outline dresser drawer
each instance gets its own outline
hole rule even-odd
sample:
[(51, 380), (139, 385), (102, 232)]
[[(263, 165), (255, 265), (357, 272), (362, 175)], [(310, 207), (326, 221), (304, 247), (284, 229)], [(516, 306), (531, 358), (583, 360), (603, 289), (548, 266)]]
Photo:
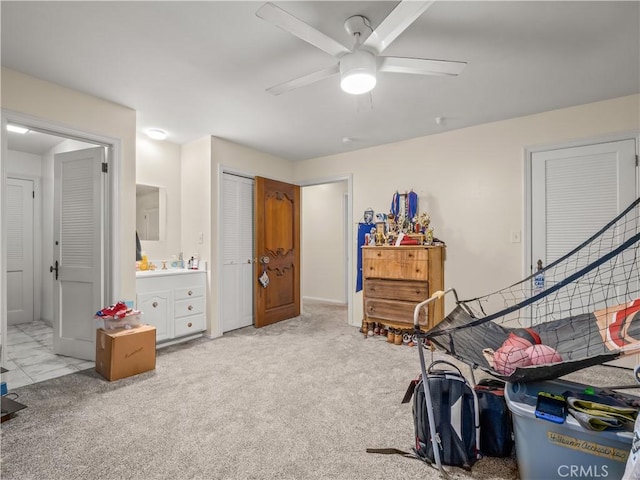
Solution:
[(176, 288), (174, 291), (175, 299), (176, 301), (184, 299), (187, 299), (195, 297), (202, 297), (204, 294), (204, 287), (200, 286), (191, 286), (193, 287)]
[(428, 280), (428, 252), (426, 248), (390, 247), (388, 248), (379, 248), (371, 249), (363, 248), (363, 276), (367, 278), (379, 278), (413, 280)]
[(177, 337), (197, 333), (199, 333), (204, 330), (204, 314), (197, 314), (199, 315), (194, 315), (177, 318), (175, 320), (175, 336)]
[(388, 280), (376, 279), (369, 279), (364, 286), (364, 296), (367, 298), (386, 299), (415, 302), (417, 303), (427, 299), (429, 297), (428, 282)]
[(201, 297), (187, 299), (175, 301), (174, 315), (176, 318), (188, 315), (192, 315), (202, 313), (204, 312), (204, 299), (205, 298)]
[[(390, 300), (370, 298), (366, 298), (364, 301), (365, 314), (368, 321), (375, 321), (378, 319), (382, 321), (390, 321), (400, 323), (407, 323), (408, 326), (413, 325), (413, 317), (415, 306), (420, 302), (411, 302)], [(422, 307), (419, 318), (419, 324), (423, 326), (427, 325), (427, 320), (424, 307)]]

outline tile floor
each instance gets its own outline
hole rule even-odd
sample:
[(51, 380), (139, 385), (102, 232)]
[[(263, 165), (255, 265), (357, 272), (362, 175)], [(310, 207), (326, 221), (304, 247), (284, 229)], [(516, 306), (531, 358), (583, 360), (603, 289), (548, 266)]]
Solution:
[(2, 375), (2, 380), (7, 382), (8, 390), (76, 372), (90, 368), (94, 368), (94, 362), (53, 354), (53, 328), (46, 323), (39, 320), (35, 322), (9, 326), (7, 334), (6, 353), (7, 363), (3, 366), (10, 371)]

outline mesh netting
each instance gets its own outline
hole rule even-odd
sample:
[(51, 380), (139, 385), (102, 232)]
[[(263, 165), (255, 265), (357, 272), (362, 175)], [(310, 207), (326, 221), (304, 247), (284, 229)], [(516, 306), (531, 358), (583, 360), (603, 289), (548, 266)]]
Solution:
[[(481, 297), (457, 302), (456, 308), (439, 324), (427, 333), (427, 338), (437, 346), (463, 361), (479, 367), (500, 378), (510, 381), (536, 381), (558, 377), (585, 367), (615, 359), (622, 355), (640, 353), (640, 198), (590, 238), (573, 250), (534, 274), (513, 285)], [(514, 335), (526, 341), (513, 340)]]

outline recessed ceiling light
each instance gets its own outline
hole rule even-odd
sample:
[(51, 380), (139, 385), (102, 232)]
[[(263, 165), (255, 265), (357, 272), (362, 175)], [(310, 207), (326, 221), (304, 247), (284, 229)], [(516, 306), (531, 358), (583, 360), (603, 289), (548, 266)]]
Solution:
[(28, 132), (30, 130), (27, 128), (22, 126), (10, 124), (7, 124), (7, 131), (20, 134), (24, 134)]
[(157, 140), (162, 140), (166, 139), (167, 135), (165, 134), (167, 133), (162, 130), (158, 129), (147, 129), (146, 134), (151, 138)]

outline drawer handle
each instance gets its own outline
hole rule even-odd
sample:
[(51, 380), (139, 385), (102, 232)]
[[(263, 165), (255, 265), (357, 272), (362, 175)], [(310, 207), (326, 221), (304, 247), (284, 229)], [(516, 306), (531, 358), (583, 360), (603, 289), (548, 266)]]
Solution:
[(409, 253), (408, 256), (408, 258), (413, 258), (413, 254), (411, 253)]
[(192, 295), (192, 291), (190, 290), (187, 292), (188, 296), (191, 296)]
[(190, 304), (187, 308), (189, 311), (193, 310), (193, 306), (191, 305)]
[(379, 257), (383, 256), (382, 255), (381, 252), (378, 252), (377, 255)]
[(375, 310), (376, 309), (372, 306), (371, 305), (368, 309), (369, 312), (374, 312)]
[(153, 302), (152, 305), (153, 308), (157, 308), (158, 304), (158, 302)]
[(193, 327), (191, 326), (193, 325), (192, 322), (190, 322), (186, 325), (189, 327)]

